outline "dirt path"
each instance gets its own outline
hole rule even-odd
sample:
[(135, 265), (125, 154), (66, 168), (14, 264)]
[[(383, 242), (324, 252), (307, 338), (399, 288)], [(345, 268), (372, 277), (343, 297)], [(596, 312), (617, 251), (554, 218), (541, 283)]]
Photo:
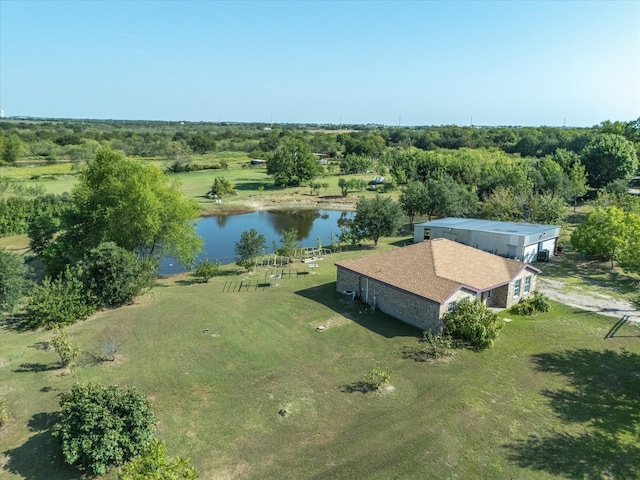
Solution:
[(538, 288), (552, 300), (574, 307), (599, 313), (605, 315), (620, 318), (628, 315), (628, 320), (640, 323), (640, 311), (630, 302), (601, 294), (584, 294), (563, 291), (566, 284), (561, 281), (538, 277), (537, 282)]

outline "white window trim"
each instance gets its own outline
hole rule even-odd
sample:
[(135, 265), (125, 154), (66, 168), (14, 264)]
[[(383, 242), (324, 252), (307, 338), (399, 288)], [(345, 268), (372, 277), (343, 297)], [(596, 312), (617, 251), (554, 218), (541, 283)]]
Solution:
[(514, 297), (519, 297), (521, 294), (522, 288), (522, 284), (521, 279), (519, 279), (514, 282)]
[(527, 276), (525, 279), (524, 288), (524, 293), (529, 293), (531, 290), (531, 276)]

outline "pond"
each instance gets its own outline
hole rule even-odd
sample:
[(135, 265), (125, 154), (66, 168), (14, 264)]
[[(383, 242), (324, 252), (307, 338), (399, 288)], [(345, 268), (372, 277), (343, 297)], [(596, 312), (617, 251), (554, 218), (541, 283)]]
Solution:
[[(299, 242), (302, 247), (318, 247), (318, 236), (323, 246), (331, 244), (330, 235), (338, 236), (340, 232), (339, 221), (353, 217), (353, 212), (324, 210), (277, 210), (273, 211), (260, 211), (242, 214), (220, 215), (208, 216), (199, 220), (197, 226), (197, 232), (204, 240), (203, 253), (196, 258), (196, 263), (204, 259), (217, 260), (222, 264), (235, 263), (235, 257), (234, 246), (240, 239), (242, 233), (253, 228), (266, 237), (267, 247), (266, 254), (274, 252), (273, 243), (280, 247), (280, 239), (283, 231), (297, 229)], [(184, 272), (185, 268), (170, 258), (164, 258), (158, 272), (163, 275), (169, 275)]]

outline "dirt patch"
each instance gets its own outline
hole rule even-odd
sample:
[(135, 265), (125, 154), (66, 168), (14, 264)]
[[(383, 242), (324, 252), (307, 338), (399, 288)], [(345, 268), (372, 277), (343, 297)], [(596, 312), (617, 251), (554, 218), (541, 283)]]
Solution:
[(221, 206), (207, 205), (202, 216), (221, 214), (232, 214), (245, 213), (253, 211), (291, 209), (313, 209), (336, 210), (355, 210), (357, 199), (355, 196), (347, 197), (331, 195), (322, 196), (302, 195), (266, 195), (262, 196), (254, 196), (239, 200)]
[(322, 323), (315, 326), (315, 328), (322, 331), (327, 329), (331, 327), (337, 326), (349, 323), (350, 319), (345, 316), (339, 315), (332, 318)]
[(640, 322), (640, 311), (629, 301), (614, 298), (603, 294), (579, 293), (566, 291), (566, 284), (562, 281), (540, 277), (537, 279), (538, 289), (552, 300), (580, 309), (599, 313), (600, 314), (619, 318), (627, 316), (629, 321)]

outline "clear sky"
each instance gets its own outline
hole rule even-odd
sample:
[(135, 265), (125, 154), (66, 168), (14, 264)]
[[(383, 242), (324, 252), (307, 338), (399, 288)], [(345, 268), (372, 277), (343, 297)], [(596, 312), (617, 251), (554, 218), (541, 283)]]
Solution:
[(291, 1), (124, 1), (0, 0), (0, 105), (6, 116), (296, 123), (375, 123), (391, 125), (512, 125), (591, 126), (606, 120), (628, 121), (640, 117), (640, 1)]

